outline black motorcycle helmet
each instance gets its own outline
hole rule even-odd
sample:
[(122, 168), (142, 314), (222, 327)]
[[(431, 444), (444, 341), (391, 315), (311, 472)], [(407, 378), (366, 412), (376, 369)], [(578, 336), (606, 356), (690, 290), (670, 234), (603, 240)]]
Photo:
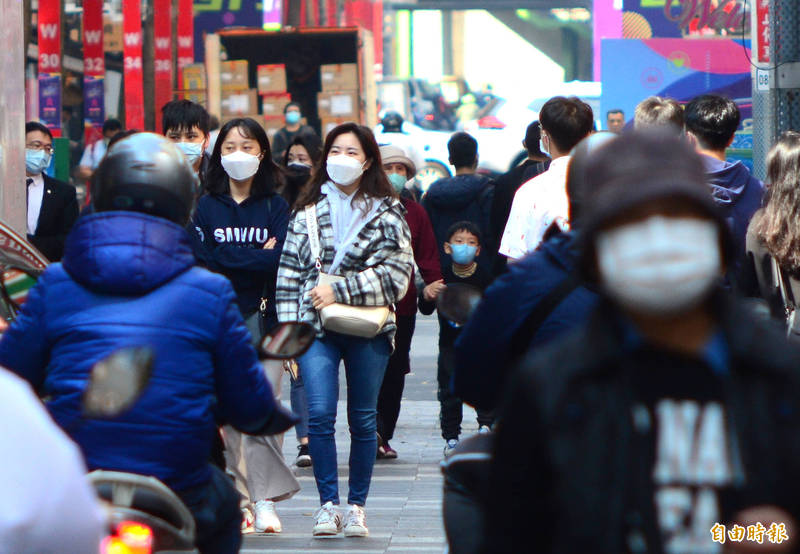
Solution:
[(199, 184), (197, 175), (189, 165), (181, 151), (170, 141), (163, 136), (152, 133), (137, 133), (118, 142), (111, 147), (93, 175), (93, 195), (92, 202), (96, 212), (120, 210), (139, 212), (163, 218), (182, 226), (188, 223), (194, 208), (196, 194)]
[(383, 132), (394, 132), (398, 133), (402, 132), (402, 125), (404, 121), (403, 117), (399, 113), (395, 111), (388, 111), (384, 116), (381, 122), (383, 128)]

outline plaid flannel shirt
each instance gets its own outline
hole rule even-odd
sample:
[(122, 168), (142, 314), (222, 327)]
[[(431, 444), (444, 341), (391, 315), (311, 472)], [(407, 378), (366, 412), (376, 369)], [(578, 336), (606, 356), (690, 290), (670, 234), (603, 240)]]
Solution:
[[(385, 197), (374, 216), (360, 231), (355, 242), (345, 256), (338, 269), (338, 275), (346, 278), (332, 285), (337, 303), (359, 306), (387, 306), (397, 302), (406, 294), (413, 268), (413, 256), (410, 231), (404, 216), (404, 208), (399, 200)], [(324, 334), (318, 313), (313, 307), (309, 293), (317, 283), (318, 271), (311, 253), (304, 210), (298, 210), (293, 215), (289, 224), (278, 271), (276, 291), (276, 305), (279, 322), (300, 321), (312, 324), (320, 337)], [(329, 201), (324, 192), (316, 204), (320, 236), (322, 271), (330, 267), (334, 259), (334, 240)], [(396, 328), (393, 310), (381, 332), (392, 339)]]

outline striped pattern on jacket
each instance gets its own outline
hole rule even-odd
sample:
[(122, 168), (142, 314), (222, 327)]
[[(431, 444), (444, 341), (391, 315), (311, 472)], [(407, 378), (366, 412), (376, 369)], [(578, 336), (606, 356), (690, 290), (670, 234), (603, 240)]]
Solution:
[[(404, 296), (408, 288), (413, 266), (413, 256), (410, 231), (404, 217), (405, 209), (397, 198), (380, 199), (381, 204), (372, 219), (363, 227), (341, 263), (336, 274), (346, 278), (333, 284), (336, 302), (356, 306), (383, 306), (395, 304)], [(294, 213), (289, 223), (278, 272), (276, 291), (277, 314), (279, 322), (300, 321), (312, 324), (320, 336), (324, 334), (318, 314), (312, 304), (309, 293), (317, 282), (318, 274), (308, 240), (305, 212), (300, 210)], [(326, 272), (335, 258), (333, 231), (329, 201), (323, 192), (315, 205), (320, 234), (322, 271)], [(392, 340), (396, 327), (393, 311), (380, 333), (387, 333)]]

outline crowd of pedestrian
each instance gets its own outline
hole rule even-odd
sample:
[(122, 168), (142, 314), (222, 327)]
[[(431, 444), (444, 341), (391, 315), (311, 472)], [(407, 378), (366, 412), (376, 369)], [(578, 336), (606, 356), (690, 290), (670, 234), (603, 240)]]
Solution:
[[(800, 511), (791, 477), (800, 459), (792, 438), (800, 411), (796, 308), (800, 293), (800, 238), (797, 233), (800, 135), (786, 132), (769, 153), (766, 186), (742, 163), (725, 156), (742, 121), (735, 101), (707, 94), (682, 104), (671, 98), (649, 97), (637, 106), (629, 126), (621, 109), (607, 112), (607, 131), (595, 131), (592, 107), (575, 97), (552, 97), (520, 138), (528, 158), (505, 174), (491, 178), (480, 171), (480, 144), (467, 132), (455, 132), (447, 144), (454, 175), (433, 183), (424, 194), (414, 185), (419, 159), (395, 115), (386, 116), (380, 135), (356, 123), (342, 123), (322, 138), (303, 122), (299, 104), (286, 104), (285, 126), (270, 140), (261, 124), (247, 117), (230, 119), (212, 135), (212, 119), (203, 107), (183, 99), (163, 106), (163, 136), (123, 130), (116, 120), (105, 122), (102, 139), (85, 149), (78, 173), (89, 181), (88, 204), (81, 216), (74, 188), (45, 174), (53, 151), (51, 131), (37, 121), (26, 124), (27, 236), (54, 265), (45, 272), (0, 343), (0, 364), (29, 381), (44, 396), (54, 420), (67, 428), (90, 367), (115, 347), (148, 341), (158, 348), (151, 392), (113, 423), (93, 422), (72, 433), (90, 469), (100, 468), (155, 475), (180, 495), (198, 521), (198, 546), (207, 552), (237, 549), (243, 532), (281, 533), (280, 505), (301, 487), (283, 453), (283, 432), (296, 422), (297, 467), (312, 466), (319, 497), (312, 535), (368, 536), (366, 505), (375, 460), (407, 456), (391, 447), (400, 412), (417, 312), (430, 316), (452, 289), (478, 290), (483, 298), (464, 326), (439, 311), (437, 384), (446, 488), (445, 523), (452, 552), (516, 552), (534, 536), (542, 552), (721, 552), (714, 529), (758, 523), (786, 534), (789, 552)], [(258, 343), (279, 321), (312, 325), (317, 339), (297, 361), (257, 360)], [(349, 442), (347, 511), (341, 512), (335, 432), (341, 362), (346, 375)], [(475, 441), (461, 438), (464, 401), (476, 408), (479, 434)], [(283, 372), (289, 372), (293, 418), (279, 409)], [(122, 456), (120, 437), (136, 438)]]

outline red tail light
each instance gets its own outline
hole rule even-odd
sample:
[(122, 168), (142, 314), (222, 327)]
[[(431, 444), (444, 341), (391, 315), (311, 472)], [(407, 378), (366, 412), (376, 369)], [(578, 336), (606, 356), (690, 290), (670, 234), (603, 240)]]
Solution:
[(115, 535), (104, 539), (100, 549), (101, 554), (151, 554), (153, 545), (153, 532), (149, 526), (136, 522), (124, 521), (117, 526)]
[(506, 127), (506, 125), (496, 117), (492, 115), (482, 117), (478, 120), (478, 124), (479, 128), (484, 129), (502, 129)]

